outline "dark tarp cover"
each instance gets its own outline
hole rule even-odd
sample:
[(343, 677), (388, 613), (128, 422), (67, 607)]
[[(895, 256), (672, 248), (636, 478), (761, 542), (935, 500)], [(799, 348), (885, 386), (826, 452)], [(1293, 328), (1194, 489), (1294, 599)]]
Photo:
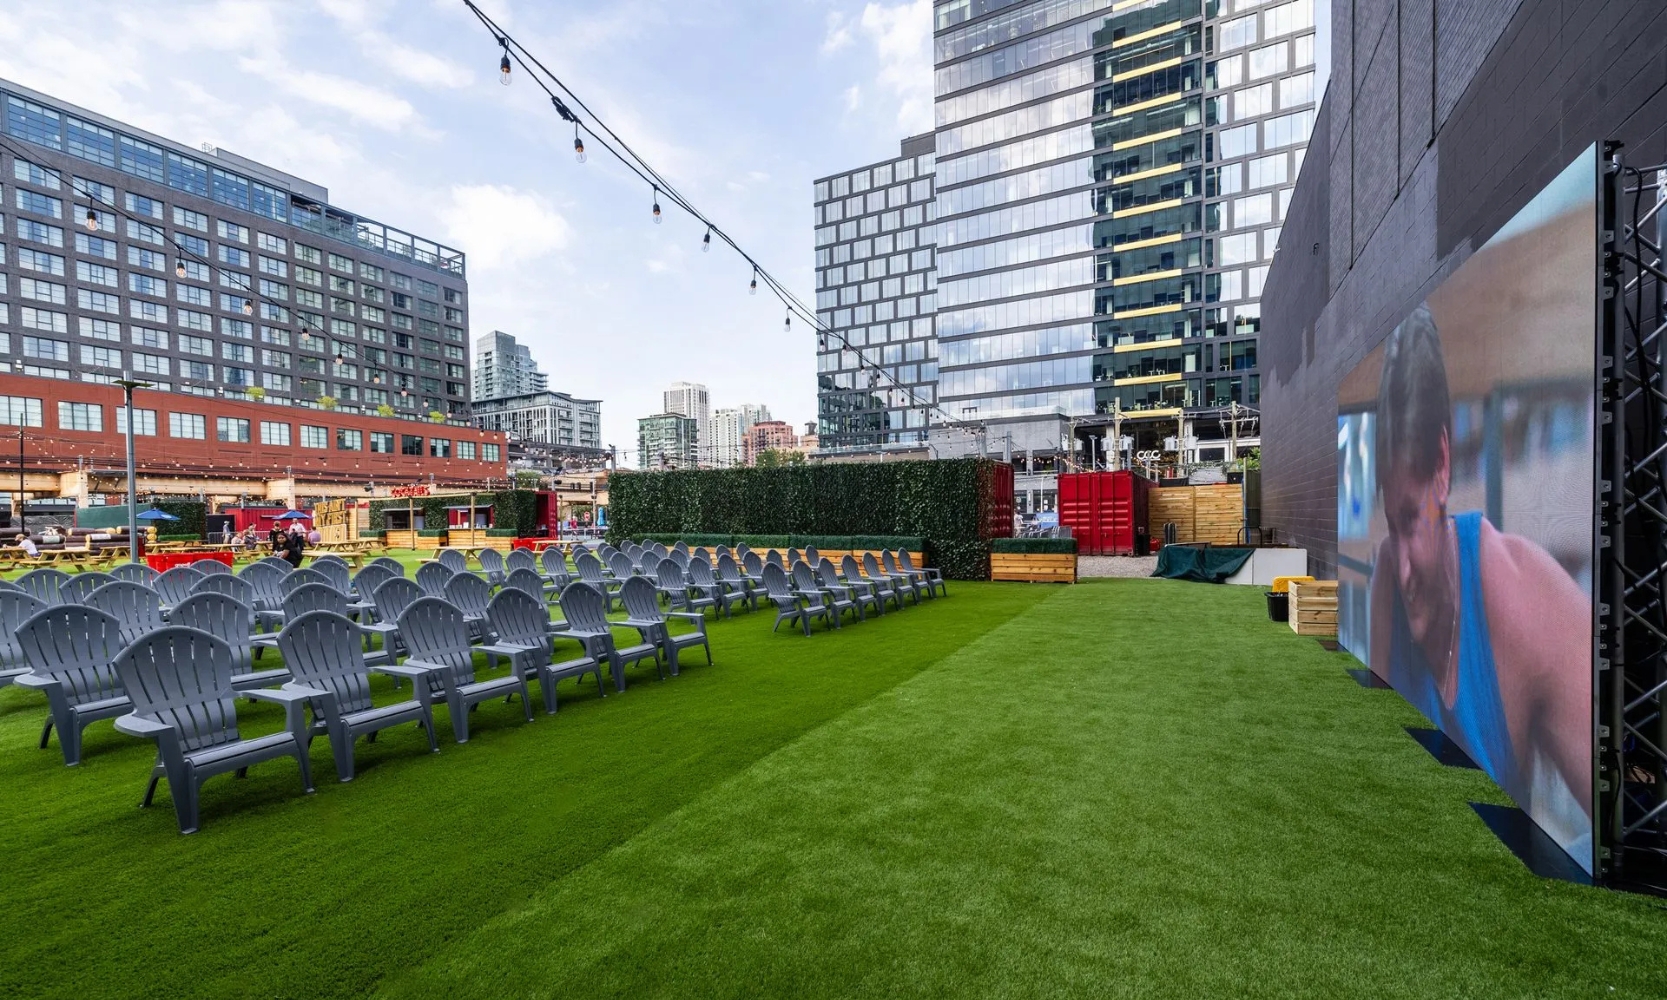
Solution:
[(1160, 550), (1158, 564), (1152, 576), (1215, 583), (1221, 583), (1241, 568), (1255, 550), (1248, 548), (1197, 547), (1178, 545), (1167, 545)]

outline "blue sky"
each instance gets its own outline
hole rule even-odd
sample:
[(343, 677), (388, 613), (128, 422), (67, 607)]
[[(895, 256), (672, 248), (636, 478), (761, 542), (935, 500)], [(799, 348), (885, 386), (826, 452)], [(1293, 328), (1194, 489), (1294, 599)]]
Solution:
[[(650, 191), (592, 145), (588, 164), (573, 160), (571, 131), (527, 79), (499, 86), (496, 45), (459, 0), (222, 0), (218, 2), (79, 0), (71, 4), (31, 4), (0, 12), (0, 76), (188, 144), (210, 143), (325, 185), (338, 206), (458, 247), (469, 253), (472, 334), (503, 328), (529, 344), (559, 390), (604, 399), (604, 442), (634, 450), (636, 418), (660, 410), (660, 389), (678, 379), (708, 383), (714, 407), (759, 402), (800, 426), (815, 413), (814, 336), (800, 322), (784, 335), (780, 305), (767, 294), (747, 295), (748, 266), (726, 249), (700, 253), (701, 227), (675, 210), (654, 226)], [(525, 0), (482, 0), (482, 7), (535, 52), (656, 167), (807, 301), (813, 301), (811, 187), (813, 178), (895, 155), (899, 138), (931, 128), (930, 2), (860, 3), (849, 0), (614, 0), (604, 4)]]

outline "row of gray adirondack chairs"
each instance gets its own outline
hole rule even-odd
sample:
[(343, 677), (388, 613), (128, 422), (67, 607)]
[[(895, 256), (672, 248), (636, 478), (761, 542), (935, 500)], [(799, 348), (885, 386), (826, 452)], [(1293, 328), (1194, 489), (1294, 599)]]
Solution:
[[(431, 750), (437, 749), (431, 706), (446, 703), (457, 742), (467, 742), (470, 710), (496, 697), (520, 697), (527, 720), (532, 718), (529, 683), (538, 682), (547, 714), (556, 712), (558, 681), (591, 675), (601, 691), (604, 663), (623, 692), (626, 667), (650, 658), (663, 678), (661, 656), (676, 676), (681, 652), (699, 644), (712, 661), (702, 614), (661, 610), (657, 586), (643, 578), (627, 581), (620, 594), (640, 642), (625, 646), (615, 641), (606, 590), (568, 579), (564, 557), (538, 559), (527, 552), (504, 562), (501, 585), (493, 596), (489, 580), (447, 567), (444, 581), (427, 574), (431, 594), (392, 560), (375, 560), (354, 576), (322, 559), (307, 571), (262, 561), (236, 574), (187, 566), (159, 574), (138, 565), (89, 587), (64, 574), (0, 587), (0, 656), (5, 680), (43, 692), (50, 708), (41, 746), (57, 728), (66, 764), (80, 763), (82, 733), (91, 722), (115, 718), (120, 731), (157, 742), (157, 759), (142, 804), (149, 806), (158, 781), (167, 778), (182, 833), (197, 829), (199, 791), (205, 779), (284, 756), (297, 757), (306, 791), (313, 790), (305, 748), (319, 735), (328, 737), (340, 780), (354, 777), (353, 743), (391, 725), (414, 721), (426, 728)], [(239, 697), (285, 705), (286, 729), (270, 736), (242, 739), (237, 726), (235, 701)], [(412, 699), (379, 707), (370, 701), (371, 672), (412, 683)], [(477, 679), (474, 652), (511, 666), (506, 677)], [(283, 668), (255, 670), (254, 657), (271, 646), (281, 651)], [(557, 640), (577, 642), (581, 656), (555, 663)], [(674, 617), (694, 620), (694, 632), (673, 633), (667, 625)], [(552, 621), (548, 597), (556, 587), (565, 621)], [(383, 648), (372, 651), (367, 638), (378, 634)], [(282, 630), (261, 634), (262, 623)]]

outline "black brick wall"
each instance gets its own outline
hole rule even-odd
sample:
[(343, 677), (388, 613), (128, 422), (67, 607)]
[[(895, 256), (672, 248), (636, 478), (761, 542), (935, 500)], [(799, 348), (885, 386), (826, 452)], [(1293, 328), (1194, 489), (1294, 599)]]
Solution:
[(1624, 142), (1636, 163), (1667, 160), (1667, 5), (1658, 0), (1333, 0), (1332, 77), (1263, 296), (1263, 520), (1289, 542), (1310, 549), (1310, 570), (1323, 577), (1335, 576), (1336, 385), (1407, 313), (1588, 145), (1611, 138)]

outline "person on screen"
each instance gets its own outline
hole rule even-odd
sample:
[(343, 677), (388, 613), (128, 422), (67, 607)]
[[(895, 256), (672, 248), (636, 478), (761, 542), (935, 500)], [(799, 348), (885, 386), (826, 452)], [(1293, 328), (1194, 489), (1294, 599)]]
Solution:
[(1452, 411), (1442, 347), (1432, 314), (1423, 306), (1394, 331), (1385, 344), (1374, 448), (1388, 534), (1378, 550), (1371, 580), (1371, 668), (1387, 672), (1392, 686), (1467, 751), (1523, 807), (1538, 796), (1543, 805), (1572, 798), (1585, 816), (1568, 816), (1570, 836), (1583, 822), (1588, 836), (1592, 785), (1591, 600), (1552, 556), (1529, 539), (1501, 532), (1478, 511), (1450, 513)]

